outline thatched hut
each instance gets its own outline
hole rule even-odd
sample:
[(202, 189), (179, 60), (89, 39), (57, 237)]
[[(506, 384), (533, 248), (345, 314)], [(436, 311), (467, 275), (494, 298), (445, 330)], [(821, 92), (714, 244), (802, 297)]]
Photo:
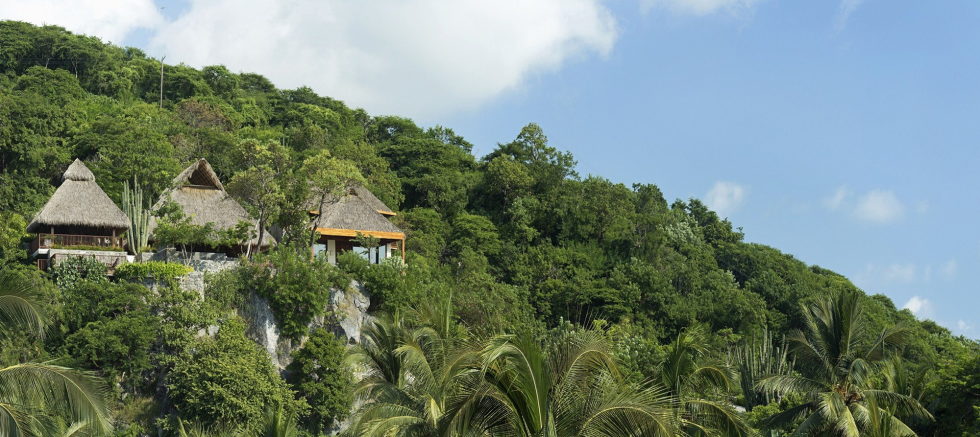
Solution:
[[(404, 251), (405, 233), (387, 218), (395, 213), (364, 186), (355, 186), (343, 197), (329, 199), (318, 207), (310, 211), (314, 216), (313, 226), (318, 238), (312, 249), (314, 256), (324, 253), (331, 263), (335, 263), (337, 254), (347, 251), (353, 251), (362, 255), (372, 263), (378, 263), (393, 255), (393, 250), (400, 249), (403, 262), (405, 255)], [(368, 237), (377, 239), (377, 247), (362, 247), (358, 237)]]
[[(231, 252), (243, 251), (249, 246), (253, 251), (258, 244), (257, 227), (255, 222), (241, 205), (226, 192), (222, 183), (208, 162), (202, 158), (192, 164), (174, 178), (171, 189), (163, 193), (157, 203), (151, 209), (157, 212), (166, 202), (173, 202), (179, 206), (193, 225), (204, 226), (210, 223), (216, 231), (231, 230), (243, 222), (250, 224), (253, 237), (242, 247), (227, 247), (222, 249)], [(268, 248), (277, 242), (267, 231), (262, 242), (263, 248)], [(151, 224), (151, 228), (156, 228), (156, 218)], [(209, 250), (214, 248), (198, 248), (204, 250)]]
[(109, 197), (96, 182), (94, 174), (77, 158), (68, 168), (62, 177), (63, 181), (49, 200), (28, 225), (27, 232), (39, 235), (33, 249), (42, 248), (79, 246), (112, 248), (120, 250), (125, 245), (121, 237), (129, 228), (129, 221), (126, 215)]

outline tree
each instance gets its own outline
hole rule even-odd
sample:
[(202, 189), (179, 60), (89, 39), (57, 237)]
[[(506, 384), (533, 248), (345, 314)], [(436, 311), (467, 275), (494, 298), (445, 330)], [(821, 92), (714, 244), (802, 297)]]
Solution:
[(344, 418), (349, 411), (352, 398), (351, 387), (353, 382), (350, 370), (344, 361), (345, 353), (344, 343), (332, 333), (321, 328), (312, 333), (302, 348), (293, 353), (293, 360), (287, 368), (289, 381), (298, 394), (304, 398), (311, 407), (301, 420), (307, 428), (314, 433), (322, 433), (331, 427), (335, 420)]
[(418, 324), (397, 319), (377, 324), (369, 331), (368, 341), (350, 357), (366, 369), (368, 376), (360, 383), (359, 391), (367, 400), (364, 407), (358, 411), (348, 432), (352, 435), (489, 435), (544, 436), (586, 435), (607, 436), (676, 435), (677, 429), (670, 413), (670, 398), (661, 389), (628, 387), (621, 379), (607, 342), (593, 332), (568, 333), (548, 348), (527, 335), (500, 335), (483, 342), (474, 341), (452, 321), (452, 311), (448, 300), (416, 311)]
[[(87, 423), (89, 428), (96, 432), (106, 432), (111, 428), (107, 409), (104, 403), (104, 387), (100, 381), (88, 373), (52, 364), (27, 362), (0, 368), (0, 434), (13, 437), (39, 435), (53, 435), (59, 424), (59, 417), (78, 423)], [(0, 275), (0, 335), (8, 335), (13, 329), (23, 329), (36, 336), (43, 336), (46, 319), (37, 300), (36, 290), (27, 278), (4, 270)]]
[(678, 399), (674, 412), (675, 416), (689, 435), (711, 435), (748, 436), (752, 434), (750, 428), (735, 411), (732, 404), (727, 398), (727, 392), (731, 388), (733, 377), (732, 371), (722, 363), (712, 359), (703, 326), (697, 325), (679, 333), (672, 345), (667, 347), (665, 355), (657, 369), (657, 377), (662, 385), (668, 388), (669, 393)]
[(289, 415), (294, 417), (304, 409), (305, 403), (293, 401), (293, 393), (280, 377), (270, 361), (265, 351), (245, 335), (245, 326), (241, 320), (231, 319), (222, 323), (215, 338), (200, 338), (185, 351), (180, 359), (174, 360), (173, 370), (167, 375), (166, 384), (178, 415), (184, 419), (207, 426), (239, 426), (245, 430), (255, 431), (261, 428), (266, 410), (281, 405)]
[(257, 220), (259, 225), (257, 246), (261, 249), (265, 236), (267, 227), (270, 221), (283, 207), (282, 203), (285, 198), (283, 193), (282, 178), (288, 167), (288, 154), (284, 147), (274, 141), (262, 141), (250, 138), (239, 143), (238, 148), (238, 155), (240, 162), (246, 163), (244, 170), (234, 175), (228, 185), (229, 192), (242, 201), (249, 213)]
[[(347, 196), (352, 188), (358, 185), (362, 185), (367, 182), (357, 167), (353, 162), (333, 157), (328, 151), (324, 150), (304, 160), (299, 172), (301, 176), (300, 184), (306, 183), (310, 191), (310, 198), (304, 200), (312, 200), (313, 209), (318, 209), (328, 203)], [(315, 234), (315, 230), (311, 230), (311, 240)]]
[(803, 374), (786, 374), (767, 377), (758, 383), (759, 388), (782, 395), (794, 394), (803, 398), (802, 404), (771, 416), (767, 421), (767, 427), (782, 426), (801, 418), (802, 422), (796, 430), (796, 435), (812, 435), (832, 432), (839, 435), (856, 437), (869, 430), (873, 422), (880, 419), (886, 421), (892, 435), (916, 435), (903, 420), (932, 417), (914, 397), (882, 388), (875, 388), (872, 377), (876, 364), (886, 358), (893, 347), (903, 342), (906, 331), (901, 328), (889, 329), (870, 339), (866, 331), (860, 303), (861, 295), (855, 292), (845, 292), (821, 300), (810, 306), (803, 308), (804, 330), (793, 331), (787, 338), (799, 363), (804, 370)]

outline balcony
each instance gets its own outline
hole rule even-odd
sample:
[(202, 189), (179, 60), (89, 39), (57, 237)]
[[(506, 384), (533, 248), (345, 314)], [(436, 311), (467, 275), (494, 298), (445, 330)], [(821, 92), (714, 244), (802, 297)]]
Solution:
[(31, 253), (35, 253), (40, 249), (68, 249), (85, 250), (108, 251), (124, 251), (125, 241), (122, 237), (108, 236), (78, 235), (56, 234), (39, 234), (31, 243)]

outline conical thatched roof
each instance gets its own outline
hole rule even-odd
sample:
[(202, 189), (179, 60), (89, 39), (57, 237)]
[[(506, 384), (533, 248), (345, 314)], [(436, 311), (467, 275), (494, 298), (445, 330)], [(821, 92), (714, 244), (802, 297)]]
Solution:
[[(242, 221), (254, 224), (255, 220), (251, 218), (243, 207), (234, 199), (228, 195), (213, 169), (205, 159), (199, 159), (176, 177), (173, 181), (173, 188), (164, 193), (151, 210), (157, 210), (167, 201), (173, 201), (181, 207), (185, 215), (191, 218), (191, 224), (203, 226), (210, 222), (219, 230), (231, 229)], [(269, 246), (275, 244), (274, 238), (266, 231), (263, 241), (263, 246)], [(253, 245), (258, 243), (258, 236), (249, 241)], [(156, 224), (154, 219), (151, 228), (155, 228)]]
[(396, 215), (396, 213), (370, 191), (361, 185), (356, 185), (353, 189), (354, 193), (359, 197), (367, 204), (383, 215)]
[(28, 226), (28, 232), (37, 233), (46, 231), (49, 227), (74, 226), (109, 229), (124, 231), (129, 229), (129, 219), (125, 214), (96, 183), (94, 174), (87, 168), (81, 160), (76, 159), (63, 174), (63, 182)]
[[(378, 203), (382, 206), (384, 211), (389, 209), (367, 190), (361, 187), (352, 189), (349, 195), (326, 202), (319, 209), (319, 215), (314, 223), (315, 227), (320, 229), (360, 231), (366, 233), (374, 232), (396, 234), (403, 234), (402, 230), (395, 225), (379, 212)], [(371, 197), (362, 196), (366, 191)]]

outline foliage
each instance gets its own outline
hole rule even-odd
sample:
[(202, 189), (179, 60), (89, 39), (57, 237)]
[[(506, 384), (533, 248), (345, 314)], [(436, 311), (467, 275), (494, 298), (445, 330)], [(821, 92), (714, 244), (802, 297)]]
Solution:
[(254, 291), (268, 301), (278, 323), (279, 330), (283, 336), (298, 339), (307, 333), (307, 327), (314, 317), (325, 313), (330, 294), (328, 290), (332, 286), (343, 287), (347, 285), (339, 271), (322, 259), (313, 259), (306, 250), (282, 246), (271, 252), (261, 256), (244, 268), (249, 269), (250, 286)]
[(151, 280), (167, 284), (172, 283), (179, 278), (188, 274), (193, 271), (192, 267), (182, 264), (169, 262), (155, 261), (147, 261), (149, 262), (123, 264), (116, 268), (115, 275), (117, 279), (121, 279), (141, 281), (142, 280)]
[[(539, 354), (550, 367), (557, 351), (599, 340), (611, 351), (619, 374), (590, 372), (591, 389), (613, 387), (616, 394), (661, 399), (641, 388), (657, 383), (673, 397), (664, 407), (676, 428), (703, 434), (697, 427), (720, 427), (736, 404), (752, 410), (738, 417), (758, 428), (770, 414), (787, 418), (775, 432), (795, 432), (808, 416), (794, 416), (837, 388), (865, 399), (852, 402), (864, 433), (897, 432), (901, 427), (886, 419), (891, 414), (920, 435), (976, 435), (976, 340), (951, 335), (948, 330), (897, 308), (885, 295), (866, 296), (845, 277), (764, 245), (745, 242), (741, 230), (696, 199), (667, 199), (656, 184), (622, 184), (597, 176), (579, 177), (574, 159), (532, 122), (480, 157), (463, 137), (443, 126), (423, 127), (404, 117), (372, 115), (306, 88), (278, 89), (267, 79), (254, 73), (235, 73), (221, 66), (164, 65), (163, 102), (159, 102), (161, 63), (137, 49), (118, 47), (55, 27), (0, 20), (0, 263), (37, 286), (37, 301), (49, 324), (44, 339), (19, 330), (0, 337), (3, 365), (41, 360), (90, 367), (113, 382), (117, 427), (131, 434), (167, 433), (178, 421), (162, 418), (175, 410), (156, 389), (163, 374), (171, 386), (190, 385), (171, 372), (185, 357), (201, 358), (198, 351), (218, 321), (246, 313), (253, 290), (271, 302), (281, 333), (296, 340), (305, 335), (311, 320), (325, 315), (328, 290), (358, 279), (368, 292), (375, 315), (403, 322), (390, 332), (392, 345), (424, 340), (415, 356), (442, 370), (445, 357), (464, 357), (482, 376), (525, 373), (508, 354), (518, 351)], [(87, 162), (110, 197), (118, 202), (136, 176), (144, 193), (163, 193), (185, 163), (204, 157), (260, 226), (296, 249), (280, 249), (232, 271), (210, 275), (204, 295), (163, 286), (150, 293), (135, 285), (110, 283), (101, 264), (81, 258), (63, 260), (45, 277), (26, 264), (25, 225), (53, 192), (65, 168), (77, 157)], [(355, 183), (364, 185), (399, 214), (389, 218), (407, 233), (408, 263), (370, 265), (352, 253), (338, 256), (339, 270), (309, 259), (310, 217), (306, 205), (316, 194), (335, 194)], [(788, 364), (766, 336), (796, 344), (837, 344), (811, 340), (812, 305), (842, 294), (855, 295), (862, 331), (834, 374), (799, 349)], [(252, 237), (252, 223), (221, 232), (175, 214), (158, 219), (157, 242), (184, 249), (237, 249)], [(409, 396), (395, 401), (422, 428), (454, 414), (459, 385), (407, 379), (408, 366), (391, 393)], [(467, 333), (462, 337), (414, 333), (442, 323), (421, 323), (419, 303), (440, 303), (453, 295), (452, 317)], [(218, 409), (247, 412), (250, 429), (258, 431), (262, 412), (276, 410), (260, 396), (248, 396)], [(518, 393), (517, 386), (496, 388), (476, 385), (501, 396), (498, 411), (512, 430), (517, 423), (540, 424), (522, 407), (505, 407), (503, 393)], [(763, 391), (767, 374), (818, 381), (820, 389)], [(870, 389), (914, 398), (937, 419), (914, 418)], [(867, 353), (881, 334), (902, 331), (902, 342)], [(490, 365), (481, 353), (494, 338), (501, 357)], [(386, 344), (380, 357), (397, 363), (409, 357)], [(121, 278), (171, 274), (122, 269)], [(469, 354), (442, 351), (445, 338)], [(71, 420), (56, 429), (68, 431)]]
[(258, 430), (261, 426), (267, 409), (281, 404), (289, 416), (294, 416), (302, 412), (305, 406), (302, 402), (294, 401), (292, 392), (280, 378), (263, 350), (245, 336), (244, 324), (240, 320), (233, 319), (223, 322), (214, 338), (201, 338), (176, 361), (165, 382), (177, 413), (181, 418), (206, 426), (221, 425), (236, 425), (248, 430)]
[[(875, 365), (890, 354), (895, 346), (902, 343), (906, 332), (900, 328), (886, 330), (877, 335), (864, 330), (865, 322), (861, 317), (860, 295), (856, 293), (841, 293), (804, 308), (804, 331), (793, 331), (787, 338), (807, 376), (795, 374), (774, 375), (761, 380), (758, 387), (780, 395), (797, 394), (804, 396), (805, 400), (803, 404), (772, 416), (767, 421), (767, 426), (779, 426), (799, 418), (804, 419), (795, 432), (805, 435), (830, 432), (847, 436), (855, 436), (876, 431), (870, 427), (881, 418), (896, 434), (915, 435), (908, 425), (910, 419), (931, 418), (930, 414), (913, 396), (875, 387), (871, 377)], [(869, 416), (876, 419), (869, 422)]]
[(50, 271), (53, 281), (60, 289), (69, 289), (84, 280), (97, 281), (106, 281), (107, 266), (94, 258), (77, 256), (79, 257), (67, 257), (57, 263)]
[(151, 370), (151, 350), (158, 336), (160, 321), (151, 312), (151, 292), (140, 284), (83, 280), (64, 290), (62, 297), (64, 308), (63, 322), (65, 329), (63, 351), (71, 360), (84, 367), (101, 369), (107, 375), (114, 378), (128, 376), (127, 383), (129, 389), (137, 388), (150, 382), (151, 378), (145, 373)]
[[(25, 362), (0, 366), (0, 434), (12, 436), (33, 435), (51, 435), (63, 420), (88, 424), (94, 432), (105, 432), (111, 428), (104, 400), (104, 388), (101, 382), (89, 373), (48, 363)], [(7, 337), (11, 330), (23, 329), (36, 336), (42, 336), (46, 319), (42, 311), (43, 306), (36, 300), (38, 293), (34, 284), (8, 271), (1, 271), (0, 276), (0, 336)]]
[(179, 204), (169, 201), (159, 207), (154, 213), (158, 220), (153, 232), (155, 242), (158, 247), (175, 247), (184, 252), (201, 247), (206, 250), (216, 250), (236, 247), (243, 244), (251, 238), (249, 234), (251, 227), (248, 223), (240, 222), (237, 226), (227, 229), (217, 229), (213, 222), (202, 225), (193, 224), (191, 217), (185, 214)]
[(304, 426), (315, 434), (323, 433), (332, 426), (336, 420), (342, 419), (348, 414), (352, 400), (351, 388), (353, 381), (350, 370), (344, 361), (345, 353), (345, 344), (332, 333), (321, 328), (312, 332), (302, 348), (293, 353), (293, 360), (287, 368), (289, 381), (298, 395), (303, 397), (311, 407), (301, 420)]

